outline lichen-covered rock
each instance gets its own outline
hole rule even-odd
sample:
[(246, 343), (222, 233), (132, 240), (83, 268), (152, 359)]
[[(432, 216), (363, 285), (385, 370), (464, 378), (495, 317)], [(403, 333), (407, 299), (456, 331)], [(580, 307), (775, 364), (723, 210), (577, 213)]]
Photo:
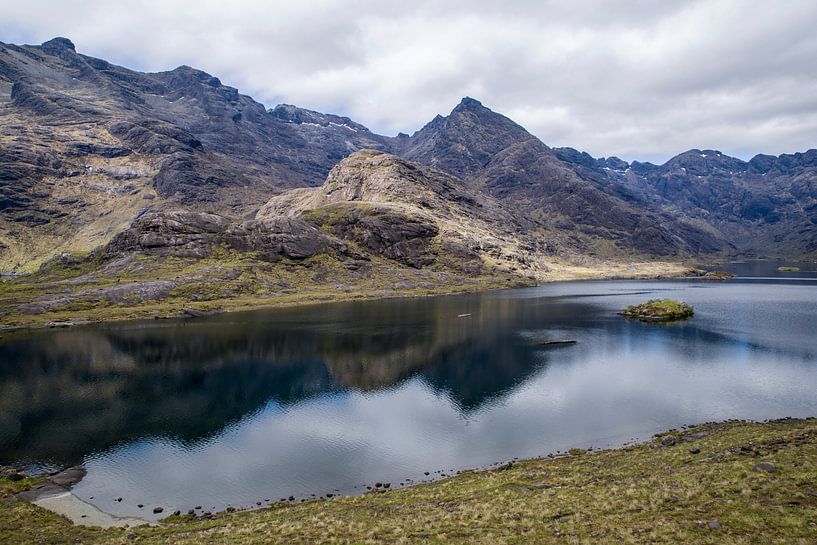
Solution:
[(326, 235), (314, 227), (299, 219), (283, 217), (275, 217), (262, 220), (253, 220), (229, 226), (226, 233), (226, 241), (229, 247), (239, 251), (254, 251), (262, 260), (274, 262), (284, 257), (291, 259), (304, 259), (322, 253), (333, 251), (346, 253), (348, 248), (340, 241)]

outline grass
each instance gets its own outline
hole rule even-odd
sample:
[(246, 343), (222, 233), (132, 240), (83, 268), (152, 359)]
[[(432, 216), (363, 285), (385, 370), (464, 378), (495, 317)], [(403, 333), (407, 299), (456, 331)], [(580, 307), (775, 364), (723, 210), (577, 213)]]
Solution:
[[(163, 258), (140, 256), (114, 268), (107, 268), (92, 260), (70, 265), (55, 265), (33, 275), (0, 281), (0, 323), (13, 327), (38, 327), (54, 321), (88, 322), (180, 316), (185, 308), (228, 311), (278, 307), (335, 301), (397, 297), (422, 296), (530, 285), (532, 280), (500, 273), (472, 276), (461, 274), (444, 265), (421, 269), (399, 267), (389, 260), (373, 258), (358, 270), (350, 270), (340, 261), (323, 254), (301, 261), (284, 260), (273, 264), (258, 260), (253, 254), (228, 251), (218, 247), (211, 257), (199, 260), (168, 257)], [(142, 286), (156, 281), (167, 282), (171, 288), (158, 295), (144, 296)], [(34, 313), (25, 310), (25, 305), (39, 301), (54, 301), (58, 303), (44, 312)], [(106, 291), (133, 286), (133, 293), (106, 297)]]
[(801, 270), (800, 267), (794, 266), (779, 266), (777, 270), (781, 272), (798, 272)]
[[(8, 327), (42, 327), (51, 322), (83, 322), (145, 319), (180, 316), (185, 308), (228, 311), (281, 307), (335, 301), (436, 295), (535, 285), (539, 282), (575, 279), (655, 277), (685, 274), (689, 269), (674, 263), (632, 263), (592, 262), (582, 265), (553, 262), (542, 276), (535, 276), (484, 261), (477, 272), (464, 273), (474, 266), (438, 249), (433, 252), (436, 262), (419, 270), (374, 255), (359, 268), (349, 268), (345, 262), (326, 255), (320, 255), (301, 261), (285, 260), (275, 263), (262, 262), (251, 252), (242, 253), (216, 247), (211, 256), (201, 259), (133, 255), (118, 261), (102, 261), (97, 257), (78, 259), (73, 263), (52, 263), (42, 271), (16, 278), (0, 279), (0, 325)], [(165, 293), (144, 296), (145, 285), (157, 281), (166, 282), (171, 286)], [(31, 311), (26, 305), (49, 303), (43, 311)], [(116, 295), (111, 293), (129, 287), (133, 293)]]
[[(647, 443), (594, 453), (575, 449), (569, 455), (518, 462), (503, 470), (467, 471), (439, 482), (379, 493), (294, 504), (279, 503), (264, 509), (217, 514), (212, 520), (185, 516), (173, 517), (161, 525), (128, 529), (91, 529), (71, 525), (63, 518), (12, 498), (14, 494), (36, 483), (32, 479), (16, 482), (0, 479), (0, 541), (6, 545), (75, 543), (94, 544), (140, 543), (186, 545), (230, 544), (411, 543), (447, 544), (638, 543), (763, 544), (812, 545), (817, 534), (817, 420), (809, 419), (761, 423), (735, 422), (705, 425), (664, 434)], [(776, 471), (770, 474), (754, 468), (761, 461), (774, 463)], [(681, 438), (694, 432), (704, 436), (688, 443)]]
[(654, 299), (642, 304), (629, 306), (621, 313), (627, 317), (649, 322), (664, 322), (685, 319), (692, 316), (695, 313), (693, 307), (685, 303), (669, 299)]

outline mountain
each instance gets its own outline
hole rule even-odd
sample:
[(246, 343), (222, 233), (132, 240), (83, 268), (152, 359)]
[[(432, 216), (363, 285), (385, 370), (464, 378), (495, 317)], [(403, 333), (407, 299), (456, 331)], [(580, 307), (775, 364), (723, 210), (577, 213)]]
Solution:
[(187, 209), (146, 210), (105, 244), (86, 255), (59, 254), (34, 273), (0, 283), (0, 320), (7, 326), (128, 318), (196, 316), (219, 310), (391, 295), (417, 295), (525, 285), (554, 279), (681, 274), (689, 269), (677, 264), (603, 260), (574, 252), (571, 239), (530, 222), (497, 200), (457, 177), (378, 150), (359, 150), (337, 163), (320, 187), (296, 189), (274, 196), (251, 218), (232, 218), (216, 213)]
[(472, 182), (479, 188), (540, 224), (581, 235), (580, 244), (585, 250), (606, 254), (628, 252), (658, 255), (693, 255), (711, 253), (729, 249), (726, 239), (658, 210), (623, 187), (606, 180), (581, 176), (546, 145), (511, 120), (490, 110), (472, 98), (466, 98), (446, 117), (438, 117), (408, 139), (399, 151), (403, 156), (447, 171)]
[(202, 71), (183, 66), (167, 72), (149, 74), (137, 72), (77, 53), (71, 41), (58, 37), (39, 46), (19, 46), (0, 43), (0, 247), (3, 272), (31, 270), (52, 254), (69, 251), (90, 251), (123, 230), (142, 210), (184, 207), (240, 217), (251, 214), (273, 194), (293, 187), (319, 185), (336, 161), (360, 148), (386, 148), (391, 139), (374, 134), (347, 119), (283, 106), (267, 111), (264, 106)]
[(0, 44), (0, 273), (35, 273), (1, 285), (5, 320), (25, 321), (32, 316), (66, 316), (70, 309), (103, 309), (118, 316), (133, 307), (137, 315), (156, 315), (189, 303), (218, 308), (305, 299), (462, 290), (559, 279), (679, 273), (682, 260), (736, 255), (817, 256), (817, 150), (777, 157), (760, 155), (747, 162), (710, 150), (686, 152), (661, 165), (594, 157), (571, 148), (550, 148), (518, 124), (467, 96), (446, 116), (439, 115), (412, 135), (380, 136), (348, 118), (281, 104), (269, 109), (208, 74), (184, 65), (168, 72), (141, 73), (78, 53), (69, 39), (57, 38), (36, 46)]
[(548, 269), (538, 258), (547, 255), (548, 247), (543, 238), (536, 237), (531, 227), (496, 200), (475, 190), (457, 177), (379, 151), (365, 150), (351, 155), (333, 168), (322, 187), (294, 190), (272, 198), (258, 213), (259, 220), (291, 215), (305, 219), (325, 231), (354, 243), (357, 247), (420, 269), (440, 259), (449, 266), (477, 273), (486, 267), (519, 270), (533, 276)]
[(462, 178), (469, 178), (481, 172), (497, 154), (516, 144), (536, 139), (522, 127), (506, 117), (491, 111), (473, 98), (465, 97), (446, 118), (439, 115), (409, 138), (400, 142), (399, 154), (406, 158), (440, 169)]
[(817, 257), (817, 150), (777, 156), (758, 155), (746, 162), (714, 150), (690, 150), (674, 157), (662, 165), (634, 162), (630, 164), (617, 158), (597, 159), (570, 148), (553, 150), (585, 180), (599, 180), (631, 192), (643, 200), (667, 213), (707, 230), (715, 236), (729, 241), (735, 248), (735, 253), (746, 255), (804, 257)]
[(471, 290), (526, 284), (551, 272), (543, 260), (547, 253), (500, 204), (471, 190), (457, 178), (378, 151), (363, 150), (344, 159), (330, 171), (325, 183), (318, 188), (294, 190), (272, 198), (252, 219), (235, 219), (220, 214), (188, 209), (149, 210), (137, 216), (129, 226), (87, 256), (61, 254), (44, 264), (37, 273), (0, 284), (0, 295), (4, 302), (0, 317), (7, 324), (23, 324), (64, 319), (103, 319), (106, 315), (134, 317), (175, 315), (183, 311), (191, 316), (218, 309), (349, 298)]

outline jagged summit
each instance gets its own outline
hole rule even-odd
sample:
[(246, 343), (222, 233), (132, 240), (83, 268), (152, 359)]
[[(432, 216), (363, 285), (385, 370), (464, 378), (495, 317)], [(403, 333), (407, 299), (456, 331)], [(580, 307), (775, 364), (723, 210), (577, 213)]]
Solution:
[(476, 100), (466, 96), (446, 117), (439, 115), (412, 136), (410, 141), (400, 150), (400, 154), (414, 161), (435, 167), (460, 177), (467, 177), (475, 174), (486, 165), (495, 154), (509, 146), (535, 138), (522, 127), (508, 118), (489, 109)]
[(461, 111), (471, 109), (484, 108), (483, 104), (478, 100), (468, 96), (464, 96), (461, 100), (459, 104), (454, 108), (454, 111)]
[(76, 51), (75, 45), (70, 39), (63, 37), (56, 37), (41, 44), (42, 49), (48, 52), (57, 52), (65, 50)]
[(716, 150), (705, 150), (693, 149), (682, 153), (668, 160), (661, 168), (670, 169), (677, 168), (686, 169), (692, 174), (701, 176), (720, 171), (732, 175), (736, 172), (745, 170), (747, 167), (747, 163), (737, 158), (726, 155)]

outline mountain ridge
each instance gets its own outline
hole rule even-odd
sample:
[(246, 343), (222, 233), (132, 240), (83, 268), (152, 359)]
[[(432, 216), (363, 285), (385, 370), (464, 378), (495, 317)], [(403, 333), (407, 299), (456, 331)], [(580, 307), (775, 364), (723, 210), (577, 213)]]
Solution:
[(775, 157), (761, 154), (745, 162), (711, 150), (689, 150), (660, 165), (594, 157), (572, 148), (551, 148), (514, 121), (485, 107), (476, 98), (464, 97), (448, 116), (439, 115), (411, 135), (381, 136), (347, 117), (281, 104), (269, 109), (209, 74), (184, 65), (165, 72), (141, 73), (78, 53), (70, 39), (55, 38), (37, 46), (0, 45), (0, 271), (29, 272), (54, 255), (67, 252), (89, 252), (105, 244), (146, 211), (184, 209), (221, 214), (241, 221), (252, 218), (274, 196), (295, 188), (320, 186), (335, 164), (365, 148), (390, 153), (460, 178), (471, 188), (503, 203), (558, 246), (565, 256), (626, 259), (633, 256), (768, 255), (810, 256), (817, 253), (817, 184), (815, 180), (816, 150)]

